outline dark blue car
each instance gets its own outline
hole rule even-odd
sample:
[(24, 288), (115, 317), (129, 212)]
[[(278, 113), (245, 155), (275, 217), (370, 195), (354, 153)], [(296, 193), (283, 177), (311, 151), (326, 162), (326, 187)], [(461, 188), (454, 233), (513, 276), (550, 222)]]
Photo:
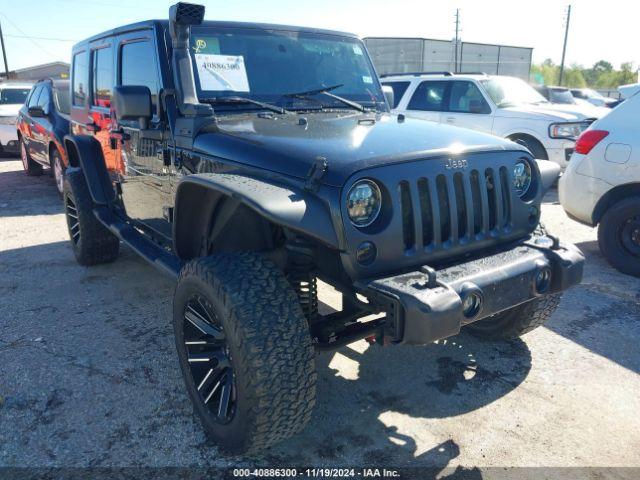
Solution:
[(43, 167), (49, 167), (55, 179), (58, 190), (62, 195), (64, 180), (64, 175), (68, 162), (63, 140), (64, 136), (69, 133), (69, 80), (60, 80), (44, 79), (34, 85), (18, 115), (17, 125), (21, 156), (25, 172), (31, 176), (41, 175)]

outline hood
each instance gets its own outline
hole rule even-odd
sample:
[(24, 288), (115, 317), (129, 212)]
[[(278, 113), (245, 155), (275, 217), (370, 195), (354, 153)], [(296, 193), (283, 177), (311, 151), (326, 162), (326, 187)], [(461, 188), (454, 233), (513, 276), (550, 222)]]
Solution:
[(618, 89), (624, 99), (626, 99), (630, 98), (636, 94), (640, 91), (640, 83), (635, 83), (637, 84), (632, 84), (620, 86)]
[(597, 119), (601, 118), (610, 112), (612, 109), (605, 107), (598, 107), (588, 102), (577, 104), (554, 104), (548, 105), (555, 110), (568, 113), (581, 115), (587, 118)]
[(0, 116), (17, 116), (21, 107), (22, 107), (22, 104), (6, 104), (4, 105), (0, 105)]
[(524, 150), (518, 144), (490, 135), (422, 120), (388, 114), (343, 112), (278, 115), (271, 117), (245, 114), (219, 117), (217, 127), (197, 136), (194, 142), (194, 149), (199, 152), (291, 176), (306, 178), (311, 168), (320, 156), (326, 160), (329, 167), (321, 181), (326, 185), (341, 186), (352, 173), (375, 166), (416, 160), (435, 156), (494, 150)]
[(528, 104), (518, 105), (510, 107), (499, 108), (496, 115), (502, 117), (536, 119), (560, 122), (579, 122), (591, 117), (573, 109), (566, 111), (561, 108), (556, 108), (558, 105), (548, 103), (539, 105)]

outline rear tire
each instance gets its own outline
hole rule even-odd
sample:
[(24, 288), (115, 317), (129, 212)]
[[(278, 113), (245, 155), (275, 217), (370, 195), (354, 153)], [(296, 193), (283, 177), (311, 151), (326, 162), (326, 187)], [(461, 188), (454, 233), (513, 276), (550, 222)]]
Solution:
[(620, 201), (611, 206), (604, 214), (598, 228), (598, 240), (600, 249), (602, 253), (612, 266), (621, 272), (633, 276), (640, 277), (640, 197), (634, 196)]
[(25, 173), (29, 176), (38, 176), (42, 175), (42, 166), (33, 160), (29, 154), (23, 139), (20, 137), (20, 146), (21, 158), (23, 166)]
[(470, 324), (464, 327), (467, 331), (480, 338), (492, 340), (510, 340), (521, 336), (544, 324), (549, 319), (560, 303), (561, 294), (551, 294), (536, 298), (524, 304), (512, 308), (508, 310)]
[(236, 454), (256, 452), (297, 433), (309, 421), (315, 401), (316, 377), (313, 348), (307, 323), (296, 296), (283, 274), (274, 264), (258, 254), (246, 252), (218, 254), (194, 260), (182, 269), (174, 295), (174, 330), (179, 361), (189, 396), (208, 435), (225, 452)]
[(65, 178), (63, 198), (68, 229), (72, 247), (77, 261), (82, 265), (88, 266), (98, 264), (111, 262), (115, 260), (119, 251), (119, 239), (112, 234), (93, 214), (93, 204), (83, 172), (79, 170), (67, 171)]

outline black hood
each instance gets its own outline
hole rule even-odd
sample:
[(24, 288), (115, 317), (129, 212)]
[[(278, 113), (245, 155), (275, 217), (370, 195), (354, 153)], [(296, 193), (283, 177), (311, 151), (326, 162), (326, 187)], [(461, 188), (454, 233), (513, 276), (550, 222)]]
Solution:
[(269, 116), (253, 114), (219, 116), (217, 130), (199, 134), (194, 142), (194, 149), (198, 152), (304, 179), (319, 156), (327, 159), (328, 169), (321, 182), (328, 185), (340, 186), (355, 172), (369, 167), (436, 156), (495, 150), (518, 150), (524, 148), (507, 140), (469, 130), (417, 119), (408, 118), (401, 120), (396, 115), (352, 112), (277, 115)]

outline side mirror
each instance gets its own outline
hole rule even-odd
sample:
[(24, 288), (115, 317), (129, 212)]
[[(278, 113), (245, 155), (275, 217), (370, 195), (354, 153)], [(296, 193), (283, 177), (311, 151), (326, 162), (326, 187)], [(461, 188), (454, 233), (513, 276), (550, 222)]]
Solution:
[(395, 107), (395, 103), (394, 92), (393, 88), (387, 85), (383, 85), (382, 87), (383, 93), (388, 104), (389, 104), (389, 108), (392, 109)]
[(124, 86), (117, 86), (113, 88), (112, 105), (117, 121), (138, 121), (140, 129), (144, 130), (148, 128), (148, 123), (152, 116), (152, 105), (151, 94), (149, 88), (145, 86), (133, 86), (128, 85)]
[(46, 114), (43, 108), (39, 106), (32, 106), (28, 108), (28, 115), (31, 117), (44, 117), (47, 115)]

